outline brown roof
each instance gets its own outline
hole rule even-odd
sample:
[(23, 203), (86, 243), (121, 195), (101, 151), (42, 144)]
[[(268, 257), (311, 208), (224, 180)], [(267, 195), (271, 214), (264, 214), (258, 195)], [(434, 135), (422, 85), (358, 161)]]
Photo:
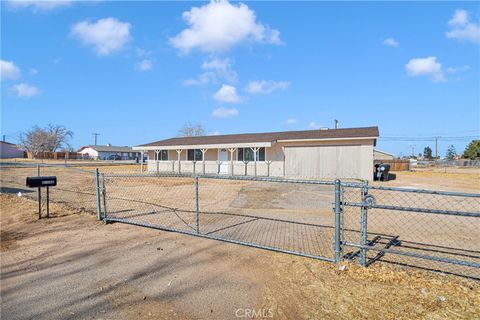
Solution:
[(159, 146), (203, 145), (218, 144), (253, 143), (260, 142), (270, 142), (280, 140), (293, 140), (316, 139), (360, 138), (363, 137), (378, 137), (379, 135), (378, 127), (362, 127), (358, 128), (345, 128), (339, 129), (317, 130), (291, 131), (278, 132), (260, 133), (231, 134), (227, 135), (196, 136), (194, 137), (177, 137), (141, 145), (138, 147)]

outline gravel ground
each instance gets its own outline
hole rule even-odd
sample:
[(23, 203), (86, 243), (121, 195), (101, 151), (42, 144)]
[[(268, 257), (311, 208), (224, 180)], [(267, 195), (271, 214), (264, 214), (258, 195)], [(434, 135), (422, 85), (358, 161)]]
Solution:
[(445, 319), (472, 319), (480, 313), (480, 284), (460, 278), (391, 267), (380, 264), (365, 269), (349, 264), (344, 271), (329, 263), (178, 234), (120, 224), (103, 225), (87, 214), (76, 212), (57, 204), (52, 205), (53, 218), (37, 221), (36, 216), (36, 203), (29, 199), (0, 194), (1, 206), (1, 319), (235, 319), (255, 310), (268, 318), (283, 319), (347, 319), (358, 318), (381, 319), (410, 319), (414, 318)]

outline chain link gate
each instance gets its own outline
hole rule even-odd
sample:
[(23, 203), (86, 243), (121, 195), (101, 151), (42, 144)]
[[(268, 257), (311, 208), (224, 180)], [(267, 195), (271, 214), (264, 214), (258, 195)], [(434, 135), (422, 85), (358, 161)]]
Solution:
[(336, 229), (335, 205), (335, 182), (331, 181), (292, 180), (268, 178), (217, 176), (202, 176), (159, 174), (109, 174), (102, 174), (105, 187), (103, 191), (104, 207), (108, 204), (108, 210), (104, 214), (104, 222), (120, 222), (187, 234), (265, 249), (314, 258), (334, 262), (336, 257), (335, 253), (340, 251), (335, 244)]
[(453, 274), (480, 280), (480, 194), (473, 194), (375, 186), (364, 183), (347, 183), (338, 181), (320, 181), (246, 177), (177, 175), (171, 174), (101, 174), (104, 222), (120, 222), (214, 239), (264, 249), (293, 254), (338, 263), (342, 261), (356, 261), (364, 267), (378, 261)]
[(453, 274), (480, 280), (480, 194), (475, 194), (377, 186), (370, 186), (366, 184), (356, 184), (342, 183), (342, 210), (344, 223), (342, 225), (342, 251), (344, 260), (358, 260), (360, 265), (367, 266), (379, 260), (399, 265)]

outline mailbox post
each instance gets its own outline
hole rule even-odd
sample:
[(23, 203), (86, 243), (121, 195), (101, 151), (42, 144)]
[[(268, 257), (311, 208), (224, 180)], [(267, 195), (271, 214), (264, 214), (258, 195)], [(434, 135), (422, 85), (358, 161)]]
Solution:
[(41, 188), (46, 187), (46, 199), (47, 219), (49, 216), (49, 187), (52, 187), (57, 185), (57, 177), (55, 176), (36, 176), (32, 177), (27, 177), (26, 180), (26, 186), (32, 188), (38, 188), (38, 201), (39, 209), (38, 213), (39, 215), (39, 219), (41, 219), (42, 206), (41, 205)]

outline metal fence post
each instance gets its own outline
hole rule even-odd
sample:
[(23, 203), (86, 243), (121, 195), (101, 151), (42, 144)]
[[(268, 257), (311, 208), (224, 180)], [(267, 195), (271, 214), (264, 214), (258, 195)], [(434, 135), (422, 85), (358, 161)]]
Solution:
[(340, 236), (341, 232), (340, 228), (341, 222), (341, 187), (341, 183), (339, 179), (335, 180), (335, 205), (334, 209), (335, 215), (335, 236), (334, 240), (335, 256), (335, 263), (337, 263), (338, 264), (341, 260), (341, 241)]
[(100, 194), (99, 175), (99, 170), (97, 167), (95, 170), (95, 182), (97, 206), (97, 220), (101, 221), (101, 199)]
[(196, 214), (196, 233), (199, 234), (199, 201), (198, 190), (199, 186), (198, 181), (198, 176), (195, 176), (195, 190)]
[(106, 193), (105, 180), (105, 176), (102, 172), (102, 189), (103, 199), (104, 211), (104, 215), (103, 219), (104, 223), (107, 223), (107, 201), (106, 197), (107, 197)]
[(40, 164), (37, 164), (36, 166), (37, 172), (37, 176), (40, 176)]
[(366, 266), (367, 254), (367, 250), (365, 247), (367, 244), (368, 235), (367, 234), (368, 207), (366, 201), (368, 193), (368, 180), (364, 186), (361, 190), (361, 200), (362, 206), (361, 206), (360, 229), (360, 247), (361, 245), (360, 252), (359, 261), (361, 266)]

